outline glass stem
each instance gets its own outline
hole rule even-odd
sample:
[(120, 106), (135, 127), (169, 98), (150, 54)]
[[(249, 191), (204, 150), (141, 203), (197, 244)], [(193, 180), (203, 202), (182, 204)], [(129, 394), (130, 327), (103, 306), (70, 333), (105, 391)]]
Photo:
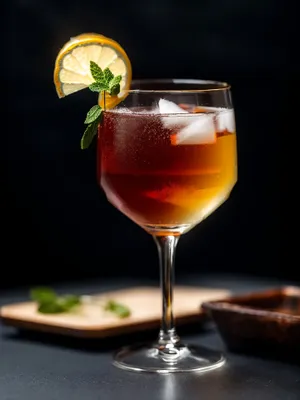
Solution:
[(179, 338), (176, 333), (173, 314), (173, 293), (174, 271), (174, 266), (176, 247), (179, 237), (177, 236), (155, 236), (154, 239), (158, 248), (160, 268), (160, 275), (162, 294), (162, 314), (161, 327), (158, 340), (159, 351), (165, 354), (169, 354), (173, 352), (176, 345), (179, 341)]

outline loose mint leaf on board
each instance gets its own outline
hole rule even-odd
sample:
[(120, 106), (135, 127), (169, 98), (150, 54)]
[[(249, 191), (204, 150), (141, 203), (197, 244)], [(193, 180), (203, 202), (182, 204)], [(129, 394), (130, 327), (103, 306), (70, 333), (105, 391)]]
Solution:
[(130, 316), (131, 315), (131, 311), (130, 310), (126, 305), (122, 304), (119, 303), (113, 300), (109, 300), (106, 305), (105, 308), (106, 311), (109, 311), (115, 314), (119, 317), (122, 318), (126, 318)]

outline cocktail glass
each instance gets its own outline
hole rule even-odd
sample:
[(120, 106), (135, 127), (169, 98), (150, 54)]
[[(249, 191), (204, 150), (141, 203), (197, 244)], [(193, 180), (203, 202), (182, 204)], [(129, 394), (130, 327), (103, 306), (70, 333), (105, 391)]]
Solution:
[(223, 355), (215, 351), (196, 347), (182, 342), (177, 334), (173, 314), (173, 286), (175, 251), (180, 236), (186, 233), (208, 216), (228, 198), (237, 180), (237, 158), (235, 121), (230, 84), (221, 82), (194, 80), (144, 80), (132, 82), (131, 89), (122, 95), (126, 96), (118, 106), (110, 110), (105, 110), (98, 136), (98, 157), (97, 166), (98, 180), (108, 199), (115, 207), (150, 234), (154, 239), (158, 248), (162, 297), (162, 313), (161, 326), (157, 341), (153, 343), (122, 348), (114, 357), (114, 364), (128, 370), (164, 373), (172, 372), (205, 371), (220, 367), (225, 361)]

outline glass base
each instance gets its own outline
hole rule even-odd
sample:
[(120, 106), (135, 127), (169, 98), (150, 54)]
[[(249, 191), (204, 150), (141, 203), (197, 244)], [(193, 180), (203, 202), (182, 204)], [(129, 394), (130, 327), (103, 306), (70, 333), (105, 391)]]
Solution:
[(162, 374), (178, 372), (203, 372), (215, 369), (220, 367), (225, 364), (225, 359), (221, 353), (200, 347), (192, 346), (186, 346), (182, 345), (178, 346), (172, 351), (167, 353), (160, 351), (159, 346), (155, 346), (139, 345), (141, 346), (124, 347), (114, 355), (114, 365), (122, 369), (140, 372), (153, 372)]

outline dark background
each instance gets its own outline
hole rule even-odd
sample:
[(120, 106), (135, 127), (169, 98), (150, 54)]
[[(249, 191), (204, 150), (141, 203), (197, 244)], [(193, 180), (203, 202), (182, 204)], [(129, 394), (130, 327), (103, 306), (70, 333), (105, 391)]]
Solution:
[(300, 272), (283, 263), (282, 237), (285, 229), (281, 225), (282, 170), (281, 137), (285, 132), (287, 115), (288, 89), (297, 78), (298, 68), (292, 56), (294, 20), (288, 1), (254, 0), (175, 1), (167, 0), (138, 1), (10, 0), (4, 10), (4, 17), (6, 62), (2, 62), (3, 76), (2, 88), (8, 89), (4, 108), (6, 112), (2, 127), (1, 164), (2, 261), (0, 286), (4, 286), (106, 276), (131, 276), (158, 279), (157, 256), (155, 245), (151, 237), (109, 204), (96, 182), (95, 146), (83, 152), (79, 147), (86, 110), (94, 103), (94, 97), (84, 91), (64, 99), (57, 98), (52, 78), (55, 57), (64, 43), (79, 33), (93, 31), (114, 38), (125, 48), (132, 62), (134, 78), (191, 78), (224, 80), (231, 83), (236, 115), (238, 143), (239, 179), (230, 199), (208, 218), (180, 240), (177, 256), (177, 275), (209, 272), (250, 273), (257, 275), (300, 280)]

